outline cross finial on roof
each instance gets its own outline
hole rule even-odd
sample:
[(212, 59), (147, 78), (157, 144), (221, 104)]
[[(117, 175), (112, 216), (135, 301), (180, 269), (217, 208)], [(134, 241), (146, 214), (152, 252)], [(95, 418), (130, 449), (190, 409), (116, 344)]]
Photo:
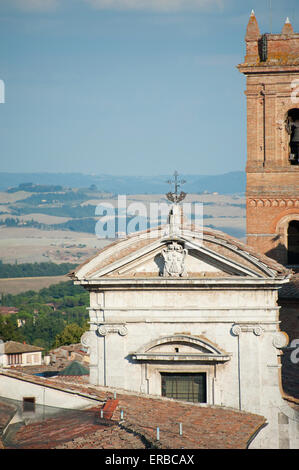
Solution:
[(186, 181), (182, 179), (180, 181), (178, 178), (179, 174), (176, 170), (174, 173), (174, 179), (172, 180), (168, 180), (167, 183), (171, 185), (174, 185), (174, 192), (169, 191), (166, 195), (167, 199), (172, 202), (176, 204), (180, 202), (186, 197), (186, 193), (182, 191), (178, 194), (179, 188), (182, 184), (186, 183)]

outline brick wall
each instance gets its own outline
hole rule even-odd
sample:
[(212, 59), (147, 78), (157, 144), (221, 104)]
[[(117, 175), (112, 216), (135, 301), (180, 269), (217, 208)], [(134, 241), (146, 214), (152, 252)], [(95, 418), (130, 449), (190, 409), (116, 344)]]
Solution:
[(299, 109), (299, 92), (298, 98), (294, 100), (294, 80), (298, 80), (299, 89), (299, 34), (294, 33), (292, 27), (288, 22), (284, 25), (282, 34), (275, 34), (267, 35), (267, 58), (263, 61), (261, 55), (261, 35), (253, 12), (248, 23), (246, 38), (246, 54), (244, 62), (238, 66), (239, 70), (247, 76), (246, 92), (247, 100), (247, 187), (246, 191), (247, 201), (247, 243), (261, 252), (275, 259), (283, 264), (287, 264), (287, 228), (291, 219), (299, 220), (299, 165), (291, 165), (289, 158), (290, 148), (289, 144), (290, 138), (286, 128), (286, 118), (290, 109)]

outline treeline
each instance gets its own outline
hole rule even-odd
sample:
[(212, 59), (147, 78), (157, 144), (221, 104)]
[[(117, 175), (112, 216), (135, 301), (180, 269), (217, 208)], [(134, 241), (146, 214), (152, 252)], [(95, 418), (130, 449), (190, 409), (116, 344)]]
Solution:
[(72, 281), (68, 281), (52, 285), (49, 287), (36, 291), (31, 290), (17, 294), (5, 294), (1, 293), (1, 297), (0, 301), (2, 306), (17, 307), (32, 305), (37, 303), (42, 304), (48, 303), (52, 301), (58, 305), (63, 306), (63, 305), (70, 306), (83, 305), (88, 301), (89, 295), (83, 287), (74, 285)]
[[(37, 228), (41, 230), (64, 230), (77, 232), (90, 233), (94, 234), (96, 230), (96, 225), (101, 216), (96, 217), (74, 218), (62, 223), (52, 224), (41, 223), (33, 220), (26, 221), (24, 222), (20, 220), (12, 218), (7, 218), (4, 220), (0, 221), (0, 225), (4, 225), (8, 227), (30, 227)], [(158, 222), (166, 223), (165, 222), (166, 217), (159, 216), (156, 223), (153, 225), (150, 224), (150, 220), (148, 218), (140, 216), (137, 221), (134, 230), (135, 231), (146, 229), (158, 225)], [(123, 228), (124, 224), (123, 220), (117, 217), (117, 211), (116, 209), (115, 228), (115, 232), (118, 232), (119, 224)], [(135, 216), (127, 214), (126, 221), (126, 228), (132, 219), (133, 220)], [(211, 218), (214, 216), (204, 215), (203, 218)], [(102, 224), (107, 227), (107, 221)]]
[(0, 315), (0, 338), (4, 341), (12, 340), (43, 347), (46, 351), (64, 344), (80, 343), (80, 338), (85, 331), (89, 329), (88, 320), (88, 312), (86, 308), (89, 304), (89, 294), (80, 286), (74, 286), (71, 281), (55, 285), (42, 289), (38, 292), (30, 291), (15, 295), (7, 294), (1, 296), (1, 302), (2, 306), (13, 306), (19, 309), (18, 313), (4, 316)]
[(79, 205), (74, 206), (72, 205), (63, 204), (63, 205), (56, 207), (31, 207), (14, 208), (14, 215), (18, 215), (21, 216), (27, 214), (32, 214), (36, 213), (60, 217), (80, 218), (83, 217), (91, 217), (95, 216), (96, 206), (88, 204), (83, 206)]
[(47, 224), (38, 222), (33, 220), (23, 221), (16, 218), (10, 217), (0, 221), (0, 225), (8, 227), (21, 227), (36, 228), (42, 230), (67, 230), (79, 232), (90, 233), (94, 233), (97, 219), (89, 218), (83, 218), (73, 219), (62, 223), (56, 224)]
[(5, 264), (0, 260), (0, 278), (9, 278), (28, 277), (51, 276), (55, 276), (64, 275), (76, 267), (76, 264), (70, 263), (64, 263), (58, 264), (50, 262), (33, 263), (11, 264)]
[(7, 217), (7, 218), (0, 220), (0, 225), (2, 225), (8, 227), (30, 227), (42, 229), (48, 226), (46, 225), (33, 220), (23, 221), (13, 217)]
[(59, 230), (67, 230), (79, 232), (94, 233), (95, 233), (95, 229), (97, 221), (96, 219), (90, 218), (83, 218), (81, 219), (75, 219), (64, 222), (64, 223), (52, 225), (52, 229)]
[(8, 194), (9, 193), (14, 193), (19, 191), (34, 192), (49, 192), (62, 191), (63, 187), (59, 185), (44, 185), (29, 183), (22, 183), (15, 187), (7, 189)]
[(48, 204), (65, 202), (69, 202), (78, 201), (82, 202), (89, 199), (91, 195), (85, 194), (83, 190), (74, 191), (70, 190), (62, 193), (55, 193), (37, 194), (33, 194), (27, 198), (21, 200), (22, 204), (32, 204), (34, 205), (39, 204), (43, 204), (48, 203)]

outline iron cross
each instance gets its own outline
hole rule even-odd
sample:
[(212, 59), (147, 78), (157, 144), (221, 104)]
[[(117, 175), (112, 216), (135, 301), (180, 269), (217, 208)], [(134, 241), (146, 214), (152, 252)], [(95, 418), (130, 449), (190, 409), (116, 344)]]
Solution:
[(166, 195), (167, 199), (176, 204), (180, 202), (186, 197), (186, 193), (182, 191), (181, 190), (180, 194), (178, 193), (179, 189), (179, 187), (183, 184), (187, 182), (183, 179), (179, 180), (178, 177), (179, 176), (177, 171), (175, 171), (174, 174), (174, 179), (172, 180), (168, 180), (167, 183), (171, 185), (174, 184), (174, 192), (169, 191)]

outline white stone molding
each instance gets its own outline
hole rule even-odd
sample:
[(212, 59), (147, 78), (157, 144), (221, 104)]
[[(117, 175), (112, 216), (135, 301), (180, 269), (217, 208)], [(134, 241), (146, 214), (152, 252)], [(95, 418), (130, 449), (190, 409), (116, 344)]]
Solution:
[(253, 328), (253, 332), (256, 336), (260, 336), (262, 335), (264, 331), (262, 327), (258, 325)]
[(235, 324), (235, 326), (234, 324), (232, 328), (232, 332), (235, 336), (239, 336), (240, 335), (242, 330), (241, 329), (240, 325)]
[[(215, 362), (228, 362), (231, 358), (231, 353), (226, 352), (210, 342), (205, 337), (195, 337), (190, 335), (178, 334), (160, 337), (144, 345), (137, 351), (131, 354), (133, 359), (139, 361), (173, 361), (178, 362), (183, 361), (191, 362), (196, 361)], [(189, 347), (182, 352), (173, 352), (173, 346), (181, 346), (183, 345)], [(169, 346), (169, 349), (164, 349), (162, 352), (159, 348), (164, 345), (165, 346)]]
[(168, 247), (162, 249), (162, 255), (164, 259), (164, 267), (163, 276), (168, 276), (181, 277), (186, 275), (185, 266), (185, 258), (189, 250), (184, 249), (180, 244), (174, 241), (166, 246)]
[(125, 325), (121, 324), (101, 324), (97, 329), (98, 333), (102, 336), (107, 336), (105, 335), (113, 333), (117, 333), (121, 336), (126, 336), (128, 333), (128, 331)]
[(235, 336), (239, 336), (242, 332), (251, 332), (255, 335), (257, 336), (261, 336), (264, 332), (264, 330), (260, 325), (254, 324), (234, 324), (232, 328), (232, 332)]
[(122, 336), (126, 336), (128, 334), (128, 330), (127, 329), (124, 325), (122, 326), (118, 329), (118, 334)]
[(92, 332), (90, 331), (86, 331), (81, 337), (81, 343), (84, 347), (89, 348), (91, 345), (91, 336)]
[(272, 343), (275, 348), (280, 349), (286, 347), (289, 341), (288, 335), (285, 333), (280, 331), (274, 334), (273, 337)]

